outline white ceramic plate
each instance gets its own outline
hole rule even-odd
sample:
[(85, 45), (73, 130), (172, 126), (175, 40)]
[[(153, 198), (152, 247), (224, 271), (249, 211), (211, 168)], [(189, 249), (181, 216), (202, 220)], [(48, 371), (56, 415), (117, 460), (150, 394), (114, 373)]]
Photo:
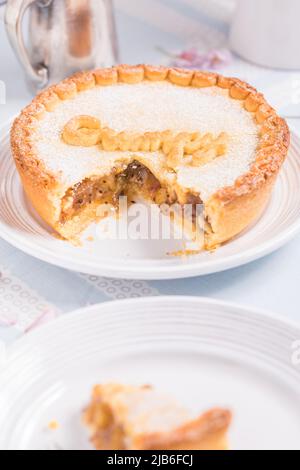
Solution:
[[(188, 297), (157, 297), (113, 302), (87, 308), (40, 328), (19, 340), (9, 351), (0, 377), (0, 449), (89, 449), (87, 434), (80, 421), (81, 411), (89, 400), (91, 388), (95, 383), (115, 381), (127, 384), (152, 384), (163, 392), (169, 393), (192, 410), (198, 413), (215, 406), (229, 407), (235, 415), (230, 433), (230, 442), (233, 449), (300, 449), (300, 366), (293, 365), (296, 341), (300, 339), (300, 328), (271, 315), (212, 300)], [(60, 424), (55, 432), (46, 428), (53, 419)]]
[(100, 239), (94, 236), (94, 241), (87, 241), (88, 235), (94, 233), (95, 227), (90, 227), (90, 233), (84, 234), (82, 247), (75, 247), (54, 237), (51, 230), (44, 224), (26, 199), (10, 153), (7, 133), (4, 133), (0, 145), (0, 236), (21, 250), (44, 261), (72, 270), (102, 276), (131, 279), (167, 279), (188, 277), (207, 274), (232, 268), (250, 262), (274, 251), (291, 239), (300, 230), (300, 142), (299, 138), (293, 135), (290, 155), (281, 172), (271, 201), (266, 211), (259, 221), (239, 236), (213, 253), (205, 252), (195, 256), (183, 257), (171, 256), (167, 254), (183, 248), (182, 241), (156, 240), (158, 241)]

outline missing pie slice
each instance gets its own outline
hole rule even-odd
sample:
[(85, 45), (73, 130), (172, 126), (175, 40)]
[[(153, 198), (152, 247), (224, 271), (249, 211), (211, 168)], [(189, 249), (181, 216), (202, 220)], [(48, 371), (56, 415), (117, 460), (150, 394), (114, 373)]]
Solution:
[(111, 203), (118, 207), (118, 196), (140, 194), (158, 204), (204, 204), (205, 236), (204, 248), (210, 249), (234, 237), (261, 215), (267, 203), (280, 168), (287, 154), (289, 145), (289, 130), (285, 123), (254, 88), (239, 80), (205, 72), (150, 66), (123, 66), (80, 73), (39, 94), (15, 121), (11, 133), (12, 152), (27, 195), (42, 218), (64, 238), (73, 239), (96, 219), (99, 206), (104, 203)]
[(170, 397), (159, 394), (149, 386), (137, 387), (113, 384), (94, 386), (91, 402), (84, 412), (83, 418), (91, 433), (91, 442), (97, 450), (228, 450), (227, 435), (231, 420), (231, 412), (223, 409), (213, 409), (196, 418), (192, 416), (187, 410), (176, 403)]

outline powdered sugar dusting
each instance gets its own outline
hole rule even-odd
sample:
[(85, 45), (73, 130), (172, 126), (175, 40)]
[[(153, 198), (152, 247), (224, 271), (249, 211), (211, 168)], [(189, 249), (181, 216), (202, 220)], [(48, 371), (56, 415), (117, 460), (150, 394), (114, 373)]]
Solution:
[[(98, 146), (87, 148), (70, 146), (64, 143), (61, 138), (62, 129), (71, 118), (79, 114), (87, 114), (98, 118), (104, 126), (108, 126), (117, 131), (128, 131), (139, 132), (171, 130), (175, 132), (210, 132), (216, 135), (222, 132), (228, 132), (230, 139), (229, 149), (227, 154), (200, 168), (190, 167), (183, 167), (178, 170), (178, 181), (183, 186), (200, 192), (204, 200), (221, 187), (233, 184), (237, 177), (246, 172), (254, 158), (258, 140), (258, 129), (251, 114), (244, 110), (242, 103), (228, 98), (228, 92), (216, 87), (201, 89), (179, 87), (166, 82), (143, 82), (136, 85), (119, 84), (107, 87), (98, 87), (78, 94), (75, 99), (63, 102), (52, 112), (39, 122), (34, 138), (39, 155), (48, 169), (56, 174), (66, 188), (91, 175), (102, 175), (110, 171), (111, 167), (116, 165), (127, 164), (134, 158), (138, 158), (139, 153), (132, 156), (132, 152), (104, 152)], [(143, 162), (149, 162), (149, 167), (155, 167), (157, 171), (164, 170), (165, 157), (160, 151), (153, 154), (141, 153)]]

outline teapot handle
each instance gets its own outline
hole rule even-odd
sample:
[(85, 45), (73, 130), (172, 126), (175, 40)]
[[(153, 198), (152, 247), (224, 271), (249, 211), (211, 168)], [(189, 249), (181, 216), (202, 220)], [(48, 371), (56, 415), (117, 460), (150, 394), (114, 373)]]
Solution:
[[(24, 43), (22, 31), (22, 23), (25, 12), (30, 5), (36, 2), (35, 0), (8, 0), (5, 13), (5, 23), (8, 36), (10, 42), (29, 79), (35, 83), (41, 88), (45, 87), (48, 82), (48, 70), (44, 65), (33, 66), (32, 64)], [(47, 6), (51, 1), (38, 1), (37, 3), (41, 6)]]

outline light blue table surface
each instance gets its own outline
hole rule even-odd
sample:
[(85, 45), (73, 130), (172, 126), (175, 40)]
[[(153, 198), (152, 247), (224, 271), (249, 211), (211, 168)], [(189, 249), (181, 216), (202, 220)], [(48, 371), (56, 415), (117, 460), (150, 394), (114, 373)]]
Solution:
[[(221, 273), (184, 280), (151, 282), (117, 281), (85, 276), (52, 266), (26, 255), (0, 239), (0, 309), (5, 307), (15, 319), (15, 326), (0, 326), (0, 341), (9, 342), (18, 337), (36, 321), (40, 311), (44, 313), (63, 314), (87, 305), (132, 295), (178, 294), (210, 297), (227, 300), (276, 312), (290, 319), (300, 320), (300, 235), (287, 245), (271, 255), (245, 266)], [(157, 46), (172, 51), (193, 43), (203, 41), (200, 31), (208, 29), (207, 37), (213, 42), (225, 41), (228, 30), (227, 13), (205, 8), (205, 0), (115, 0), (121, 57), (122, 62), (136, 63), (143, 62), (162, 62), (167, 59), (158, 51)], [(279, 106), (283, 114), (296, 115), (300, 108), (286, 101), (285, 96), (291, 96), (293, 80), (298, 79), (300, 74), (273, 71), (255, 67), (235, 58), (234, 62), (227, 72), (230, 75), (234, 73), (247, 79), (265, 91), (270, 100)], [(6, 40), (3, 23), (0, 18), (0, 78), (6, 85), (6, 104), (0, 105), (0, 123), (4, 123), (18, 112), (32, 98), (25, 86), (22, 72)], [(300, 131), (300, 123), (296, 118), (289, 122)], [(22, 302), (27, 302), (26, 312), (22, 314)], [(30, 310), (30, 301), (33, 306)]]

